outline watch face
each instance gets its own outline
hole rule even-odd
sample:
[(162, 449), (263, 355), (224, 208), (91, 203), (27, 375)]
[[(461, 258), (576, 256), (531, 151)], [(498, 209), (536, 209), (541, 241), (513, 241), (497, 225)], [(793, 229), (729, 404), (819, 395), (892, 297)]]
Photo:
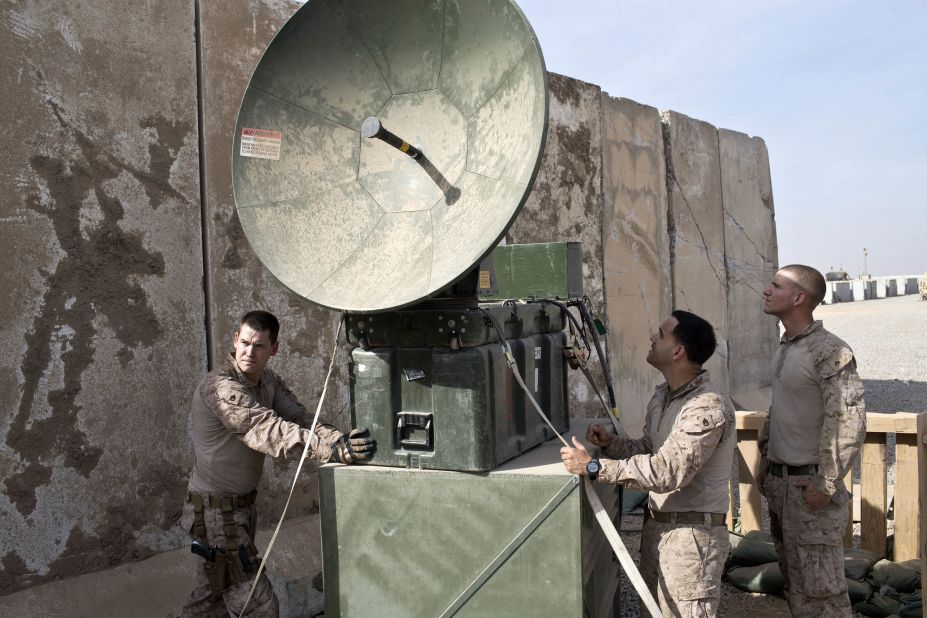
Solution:
[(600, 467), (600, 463), (596, 460), (592, 460), (587, 463), (586, 468), (587, 472), (591, 474), (595, 474), (599, 471)]

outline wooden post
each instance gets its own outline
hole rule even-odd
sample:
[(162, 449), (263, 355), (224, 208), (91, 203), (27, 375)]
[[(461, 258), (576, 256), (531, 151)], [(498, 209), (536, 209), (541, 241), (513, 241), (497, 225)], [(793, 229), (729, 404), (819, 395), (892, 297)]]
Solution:
[(762, 507), (761, 496), (757, 487), (755, 476), (758, 470), (760, 461), (760, 451), (758, 445), (758, 432), (754, 430), (738, 430), (738, 450), (739, 488), (741, 524), (741, 534), (754, 530), (762, 530)]
[(738, 493), (740, 508), (741, 534), (754, 530), (762, 530), (762, 498), (756, 485), (755, 477), (759, 467), (760, 453), (757, 440), (759, 432), (767, 417), (767, 412), (737, 411), (736, 416), (737, 436), (738, 442), (735, 454), (738, 468)]
[[(914, 421), (914, 415), (898, 413), (898, 426), (896, 430), (896, 441), (894, 503), (894, 548), (893, 561), (898, 562), (918, 558), (919, 523), (918, 519), (919, 503), (915, 498), (919, 493), (920, 482), (918, 476), (918, 435), (904, 430), (902, 423), (907, 420)], [(916, 423), (907, 422), (907, 425), (915, 424), (911, 429), (916, 430)]]
[(862, 547), (884, 557), (886, 552), (886, 503), (887, 485), (886, 462), (886, 433), (867, 433), (862, 449), (861, 470), (861, 513)]
[(918, 526), (920, 531), (919, 544), (920, 549), (919, 553), (921, 574), (922, 590), (927, 590), (927, 515), (927, 478), (927, 414), (919, 414), (916, 421), (917, 429), (918, 469), (918, 503), (919, 507)]
[(844, 536), (844, 548), (851, 548), (853, 544), (854, 510), (854, 504), (853, 493), (854, 489), (853, 484), (853, 465), (851, 465), (848, 470), (844, 478), (844, 482), (850, 494), (850, 498), (847, 506), (848, 510), (848, 520)]

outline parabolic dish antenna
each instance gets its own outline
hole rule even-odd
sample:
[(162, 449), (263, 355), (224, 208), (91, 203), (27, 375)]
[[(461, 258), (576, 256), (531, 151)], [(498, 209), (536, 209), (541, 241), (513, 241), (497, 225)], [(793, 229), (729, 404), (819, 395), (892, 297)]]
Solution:
[[(310, 0), (287, 22), (272, 41), (255, 70), (238, 113), (232, 165), (234, 194), (239, 220), (258, 258), (289, 289), (318, 305), (355, 312), (375, 312), (407, 306), (429, 298), (467, 274), (501, 239), (524, 204), (538, 169), (546, 135), (548, 99), (546, 70), (537, 40), (520, 9), (509, 0)], [(380, 127), (399, 139), (393, 146), (373, 136)]]

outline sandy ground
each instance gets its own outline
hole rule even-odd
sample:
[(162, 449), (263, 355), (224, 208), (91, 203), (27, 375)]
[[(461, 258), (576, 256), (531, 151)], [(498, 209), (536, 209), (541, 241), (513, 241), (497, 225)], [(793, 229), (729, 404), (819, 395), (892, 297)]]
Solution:
[[(826, 328), (840, 337), (850, 345), (856, 355), (859, 373), (865, 384), (867, 410), (876, 412), (927, 411), (927, 337), (924, 333), (927, 322), (927, 302), (921, 301), (918, 294), (893, 298), (823, 306), (815, 312), (815, 317), (823, 321)], [(778, 597), (743, 592), (723, 582), (720, 615), (734, 617), (768, 618), (789, 615), (785, 601)], [(632, 556), (638, 561), (641, 529), (643, 520), (642, 511), (623, 516), (621, 536)], [(622, 618), (633, 618), (641, 615), (637, 595), (626, 576), (622, 575)], [(895, 454), (890, 451), (889, 457), (892, 462)]]
[(846, 341), (855, 352), (859, 373), (865, 383), (867, 410), (876, 412), (927, 411), (927, 337), (924, 332), (927, 321), (927, 301), (922, 301), (918, 294), (892, 298), (839, 304), (820, 307), (814, 317), (823, 321), (826, 328)]

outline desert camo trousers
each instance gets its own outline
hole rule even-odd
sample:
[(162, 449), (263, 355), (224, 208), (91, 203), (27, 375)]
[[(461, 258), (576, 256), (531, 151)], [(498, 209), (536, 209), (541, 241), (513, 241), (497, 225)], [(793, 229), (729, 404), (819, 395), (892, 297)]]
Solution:
[[(658, 523), (646, 515), (643, 527), (641, 542), (641, 575), (657, 601), (664, 616), (695, 617), (713, 617), (718, 615), (720, 596), (720, 582), (725, 561), (730, 549), (727, 528), (723, 525)], [(648, 615), (647, 610), (642, 608), (642, 615)]]
[(793, 479), (809, 479), (809, 476), (778, 477), (770, 474), (766, 478), (764, 488), (769, 507), (771, 533), (774, 539), (780, 568), (785, 584), (785, 593), (791, 613), (794, 617), (841, 618), (852, 615), (843, 565), (843, 536), (848, 520), (847, 493), (843, 491), (836, 502), (833, 500), (820, 510), (813, 511), (805, 505), (802, 487), (792, 484)]
[[(254, 580), (232, 585), (225, 589), (220, 597), (214, 595), (204, 568), (200, 565), (197, 569), (194, 587), (183, 608), (182, 617), (213, 618), (228, 618), (230, 612), (237, 617), (241, 613)], [(277, 618), (279, 614), (278, 602), (266, 574), (263, 573), (247, 606), (247, 612), (243, 615), (251, 618)], [(203, 513), (207, 531), (208, 543), (213, 546), (225, 547), (225, 535), (222, 508), (205, 506)], [(234, 508), (233, 517), (236, 527), (236, 543), (245, 544), (253, 542), (251, 533), (255, 523), (254, 516), (254, 505)], [(189, 500), (184, 503), (181, 525), (187, 532), (191, 532), (195, 512)]]

